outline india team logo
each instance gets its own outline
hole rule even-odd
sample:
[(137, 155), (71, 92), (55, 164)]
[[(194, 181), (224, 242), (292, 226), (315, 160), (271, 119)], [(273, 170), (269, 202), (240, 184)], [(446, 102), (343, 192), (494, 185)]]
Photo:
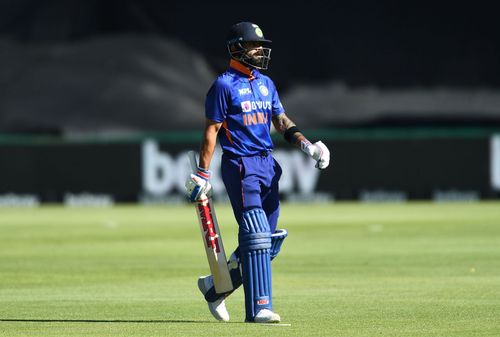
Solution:
[(263, 37), (263, 33), (259, 26), (254, 24), (251, 25), (255, 28), (255, 32), (257, 36), (262, 38)]
[(266, 86), (262, 85), (260, 85), (259, 88), (260, 91), (263, 96), (268, 96), (269, 92)]
[(241, 103), (242, 111), (245, 112), (250, 112), (252, 109), (252, 105), (250, 101), (242, 101)]

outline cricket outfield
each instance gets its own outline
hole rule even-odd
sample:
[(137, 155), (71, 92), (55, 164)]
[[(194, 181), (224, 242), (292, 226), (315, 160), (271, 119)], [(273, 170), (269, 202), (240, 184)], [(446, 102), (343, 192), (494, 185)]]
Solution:
[[(208, 267), (195, 212), (192, 206), (118, 206), (110, 208), (70, 208), (47, 206), (32, 209), (0, 208), (0, 336), (221, 336), (341, 336), (352, 337), (395, 336), (500, 336), (500, 202), (464, 203), (426, 203), (412, 202), (399, 204), (373, 204), (341, 203), (314, 205), (287, 204), (283, 206), (280, 227), (288, 229), (289, 235), (273, 265), (274, 308), (281, 315), (283, 326), (244, 324), (243, 290), (239, 289), (226, 301), (232, 322), (222, 323), (213, 320), (196, 285), (197, 276), (207, 273)], [(217, 214), (228, 256), (236, 244), (237, 230), (229, 205), (216, 204)]]

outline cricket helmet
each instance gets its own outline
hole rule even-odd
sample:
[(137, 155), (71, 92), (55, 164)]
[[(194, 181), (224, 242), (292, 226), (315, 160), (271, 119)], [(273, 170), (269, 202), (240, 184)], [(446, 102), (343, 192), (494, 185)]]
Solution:
[[(259, 26), (250, 22), (240, 22), (231, 27), (226, 39), (228, 50), (231, 57), (254, 68), (261, 69), (267, 69), (270, 58), (271, 50), (268, 46), (272, 41), (265, 38), (263, 33)], [(258, 54), (252, 53), (248, 53), (257, 48), (245, 48), (243, 45), (244, 42), (258, 42), (260, 45)]]

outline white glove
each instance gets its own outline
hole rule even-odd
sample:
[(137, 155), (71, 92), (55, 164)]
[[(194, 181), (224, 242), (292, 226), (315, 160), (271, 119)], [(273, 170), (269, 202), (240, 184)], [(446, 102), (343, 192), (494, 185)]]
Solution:
[(313, 144), (307, 141), (301, 141), (301, 150), (317, 161), (315, 167), (322, 170), (329, 166), (330, 158), (330, 152), (324, 143), (320, 141)]
[(190, 174), (187, 180), (185, 185), (188, 199), (192, 202), (211, 197), (211, 190), (212, 188), (209, 182), (210, 175), (211, 175), (210, 171), (205, 170), (202, 168), (198, 167), (197, 172)]

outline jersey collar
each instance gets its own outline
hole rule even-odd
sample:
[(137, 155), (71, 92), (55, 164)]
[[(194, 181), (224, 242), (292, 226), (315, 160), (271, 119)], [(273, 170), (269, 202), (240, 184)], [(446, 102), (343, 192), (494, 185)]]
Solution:
[(230, 59), (230, 65), (229, 63), (230, 69), (234, 70), (243, 75), (247, 77), (249, 81), (251, 81), (258, 77), (258, 72), (259, 71), (255, 70), (252, 71), (240, 62), (234, 59)]

